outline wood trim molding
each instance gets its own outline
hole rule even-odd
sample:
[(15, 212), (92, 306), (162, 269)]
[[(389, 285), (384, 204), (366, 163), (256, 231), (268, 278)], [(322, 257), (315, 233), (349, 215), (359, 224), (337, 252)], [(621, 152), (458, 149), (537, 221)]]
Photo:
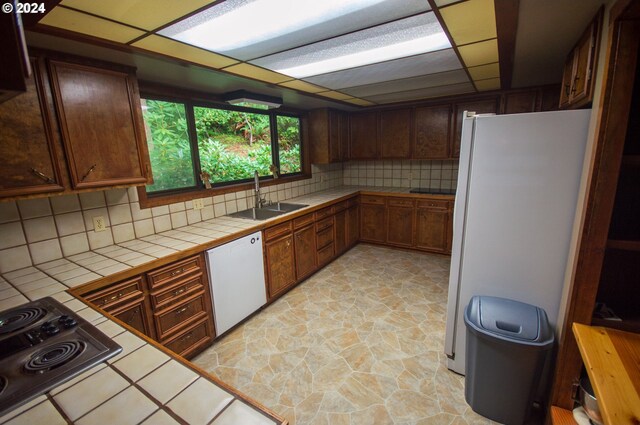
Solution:
[(496, 22), (498, 45), (501, 89), (505, 90), (511, 88), (512, 77), (514, 62), (516, 39), (517, 32), (520, 0), (495, 0), (495, 10)]
[(620, 0), (611, 10), (607, 55), (602, 98), (596, 133), (597, 137), (591, 179), (588, 191), (586, 208), (574, 279), (569, 293), (564, 320), (562, 336), (560, 340), (551, 403), (565, 409), (572, 409), (571, 388), (573, 381), (579, 377), (582, 361), (571, 327), (574, 322), (590, 324), (598, 289), (611, 216), (615, 198), (616, 188), (626, 134), (637, 64), (638, 46), (640, 39), (640, 24), (628, 18), (631, 13), (636, 19), (640, 1)]

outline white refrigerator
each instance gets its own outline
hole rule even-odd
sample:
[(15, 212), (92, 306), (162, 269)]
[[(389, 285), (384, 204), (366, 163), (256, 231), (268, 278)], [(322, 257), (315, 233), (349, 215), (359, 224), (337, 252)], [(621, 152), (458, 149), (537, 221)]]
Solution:
[(458, 180), (454, 211), (453, 238), (449, 286), (445, 346), (449, 369), (461, 374), (465, 374), (465, 353), (466, 331), (464, 321), (464, 310), (473, 295), (499, 296), (535, 305), (545, 309), (552, 328), (557, 321), (576, 207), (586, 145), (590, 110), (577, 110), (505, 115), (477, 115), (463, 120)]

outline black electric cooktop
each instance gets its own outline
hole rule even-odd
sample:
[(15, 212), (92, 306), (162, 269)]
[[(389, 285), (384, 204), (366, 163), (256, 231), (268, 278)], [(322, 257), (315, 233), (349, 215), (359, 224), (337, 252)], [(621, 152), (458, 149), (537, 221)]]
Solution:
[(457, 190), (453, 189), (443, 189), (423, 188), (412, 188), (409, 193), (428, 194), (453, 195), (455, 195)]
[(53, 298), (48, 297), (0, 312), (0, 416), (60, 384), (74, 377), (95, 365), (121, 352), (122, 348), (94, 326)]

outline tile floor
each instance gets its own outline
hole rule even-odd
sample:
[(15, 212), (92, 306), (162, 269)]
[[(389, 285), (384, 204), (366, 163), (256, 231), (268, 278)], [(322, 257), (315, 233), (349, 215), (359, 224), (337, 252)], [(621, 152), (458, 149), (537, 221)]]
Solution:
[(193, 362), (290, 420), (292, 425), (393, 424), (399, 425), (450, 424), (482, 424), (490, 422), (475, 414), (464, 402), (464, 378), (447, 370), (443, 352), (449, 257), (397, 250), (360, 244), (284, 296), (195, 358)]

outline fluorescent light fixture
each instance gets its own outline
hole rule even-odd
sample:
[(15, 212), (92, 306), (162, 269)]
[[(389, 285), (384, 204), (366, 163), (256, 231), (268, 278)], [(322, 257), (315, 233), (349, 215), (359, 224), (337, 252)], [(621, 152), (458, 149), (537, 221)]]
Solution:
[(357, 13), (367, 8), (389, 0), (225, 0), (187, 19), (162, 30), (159, 34), (196, 46), (209, 50), (222, 53), (278, 37), (332, 20), (351, 13)]
[(251, 63), (296, 78), (303, 78), (368, 65), (445, 49), (452, 46), (433, 12), (429, 12), (352, 33), (251, 61)]
[(282, 104), (282, 98), (278, 97), (251, 93), (244, 90), (239, 90), (225, 94), (223, 98), (225, 102), (234, 105), (252, 107), (257, 108), (264, 107), (267, 109), (274, 109), (280, 107)]

